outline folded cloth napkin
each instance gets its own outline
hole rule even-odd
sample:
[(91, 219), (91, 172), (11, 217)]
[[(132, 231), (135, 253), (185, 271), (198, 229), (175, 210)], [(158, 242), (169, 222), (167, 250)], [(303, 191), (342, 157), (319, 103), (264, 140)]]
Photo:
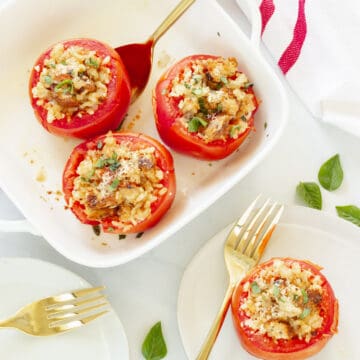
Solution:
[(360, 0), (348, 0), (344, 1), (332, 0), (258, 0), (262, 23), (262, 38), (267, 47), (278, 62), (278, 64), (291, 86), (314, 116), (360, 137)]

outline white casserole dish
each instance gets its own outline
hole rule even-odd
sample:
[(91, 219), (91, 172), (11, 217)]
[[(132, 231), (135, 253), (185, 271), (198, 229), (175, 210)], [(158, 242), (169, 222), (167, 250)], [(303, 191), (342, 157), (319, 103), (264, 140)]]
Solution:
[(155, 49), (154, 66), (149, 84), (141, 98), (133, 104), (124, 127), (159, 138), (154, 124), (151, 105), (151, 92), (157, 80), (166, 68), (161, 63), (165, 61), (168, 66), (187, 55), (205, 53), (226, 56), (235, 56), (239, 62), (239, 68), (244, 71), (255, 85), (254, 90), (261, 103), (255, 119), (256, 130), (239, 150), (224, 160), (210, 163), (173, 153), (177, 178), (177, 194), (171, 209), (156, 227), (144, 233), (142, 237), (128, 236), (120, 242), (116, 235), (95, 235), (91, 227), (81, 224), (70, 211), (64, 208), (64, 202), (60, 193), (63, 167), (71, 151), (79, 140), (56, 137), (46, 132), (35, 119), (29, 101), (27, 91), (29, 72), (37, 56), (51, 44), (64, 39), (78, 37), (87, 37), (99, 39), (115, 47), (127, 43), (143, 41), (172, 9), (177, 1), (159, 0), (150, 3), (139, 0), (114, 2), (110, 0), (91, 2), (91, 9), (84, 0), (65, 1), (52, 3), (44, 0), (16, 0), (4, 5), (0, 10), (0, 32), (8, 35), (2, 39), (3, 55), (0, 59), (0, 76), (5, 86), (0, 87), (2, 106), (0, 126), (0, 157), (2, 168), (0, 175), (0, 185), (32, 225), (25, 221), (16, 222), (0, 221), (0, 229), (7, 231), (28, 231), (41, 234), (57, 251), (75, 262), (92, 267), (110, 267), (124, 263), (139, 256), (164, 241), (208, 207), (240, 180), (265, 157), (280, 137), (287, 119), (288, 105), (282, 85), (259, 52), (260, 18), (254, 6), (249, 7), (253, 25), (253, 35), (250, 41), (215, 0), (198, 0), (161, 39)]

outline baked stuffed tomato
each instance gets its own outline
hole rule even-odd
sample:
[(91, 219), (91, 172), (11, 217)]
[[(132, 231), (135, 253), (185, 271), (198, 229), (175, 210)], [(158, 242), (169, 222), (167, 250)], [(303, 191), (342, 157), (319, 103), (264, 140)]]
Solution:
[(121, 124), (130, 104), (130, 82), (124, 66), (120, 57), (115, 50), (103, 43), (92, 39), (74, 39), (58, 43), (53, 46), (43, 53), (36, 62), (31, 73), (29, 88), (31, 103), (37, 118), (45, 129), (54, 134), (82, 138), (88, 138), (105, 133), (109, 130), (115, 129)]
[(320, 271), (320, 267), (310, 262), (286, 258), (274, 258), (254, 268), (238, 285), (233, 295), (232, 302), (232, 311), (234, 324), (243, 347), (251, 354), (261, 359), (270, 360), (300, 360), (305, 359), (319, 352), (337, 331), (338, 317), (338, 304), (331, 286)]
[(122, 132), (118, 133), (110, 133), (97, 137), (79, 144), (72, 152), (68, 160), (63, 173), (63, 190), (66, 202), (78, 219), (84, 224), (101, 225), (105, 232), (124, 234), (142, 232), (156, 224), (171, 206), (175, 195), (175, 176), (172, 156), (166, 148), (156, 140), (142, 134)]
[(259, 105), (253, 91), (253, 85), (248, 79), (246, 75), (238, 70), (237, 60), (233, 58), (225, 59), (221, 57), (208, 55), (194, 55), (185, 58), (173, 66), (160, 78), (153, 92), (153, 107), (157, 128), (161, 138), (168, 146), (179, 152), (204, 160), (215, 160), (224, 158), (236, 150), (254, 127), (254, 113)]

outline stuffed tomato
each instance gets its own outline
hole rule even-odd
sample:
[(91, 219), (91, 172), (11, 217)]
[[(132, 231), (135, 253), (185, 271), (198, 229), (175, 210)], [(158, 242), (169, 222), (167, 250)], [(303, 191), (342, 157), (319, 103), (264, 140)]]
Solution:
[(185, 58), (173, 66), (160, 78), (153, 92), (153, 107), (157, 129), (163, 141), (170, 147), (179, 152), (204, 160), (216, 160), (224, 158), (236, 150), (254, 127), (254, 114), (258, 106), (258, 102), (253, 91), (253, 85), (244, 73), (239, 72), (236, 58), (225, 59), (221, 57), (209, 55), (194, 55)]
[(75, 147), (68, 160), (63, 173), (63, 190), (66, 202), (78, 219), (84, 224), (101, 225), (105, 232), (124, 234), (142, 232), (155, 225), (160, 220), (170, 207), (174, 199), (176, 189), (174, 168), (172, 156), (166, 148), (156, 140), (142, 134), (122, 132), (116, 133), (109, 133), (84, 142)]
[(286, 258), (274, 258), (254, 268), (238, 285), (233, 295), (232, 302), (232, 311), (234, 324), (243, 347), (251, 354), (261, 359), (270, 360), (300, 360), (305, 359), (319, 352), (337, 331), (338, 319), (338, 304), (331, 286), (320, 271), (320, 267), (310, 262)]
[(105, 133), (109, 130), (114, 130), (120, 125), (129, 107), (131, 94), (130, 83), (126, 70), (120, 57), (114, 49), (104, 43), (90, 39), (73, 39), (58, 43), (53, 46), (43, 53), (36, 62), (32, 70), (29, 85), (29, 92), (32, 106), (37, 118), (44, 128), (53, 134), (83, 138), (88, 138)]

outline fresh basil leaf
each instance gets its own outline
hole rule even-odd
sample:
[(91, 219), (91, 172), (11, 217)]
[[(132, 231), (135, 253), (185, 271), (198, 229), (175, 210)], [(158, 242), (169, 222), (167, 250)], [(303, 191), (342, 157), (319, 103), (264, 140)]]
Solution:
[(356, 225), (360, 227), (360, 208), (357, 207), (353, 205), (348, 205), (346, 206), (336, 206), (336, 208), (338, 216), (346, 220), (351, 222)]
[(331, 191), (335, 190), (340, 187), (343, 180), (343, 171), (341, 166), (339, 154), (336, 155), (327, 160), (320, 168), (318, 175), (319, 182), (325, 189)]
[(304, 308), (304, 309), (300, 315), (299, 318), (303, 320), (304, 319), (308, 316), (310, 315), (311, 311), (311, 309), (309, 308)]
[(161, 326), (161, 322), (157, 322), (150, 330), (145, 339), (142, 345), (142, 354), (146, 360), (159, 360), (163, 358), (167, 355), (167, 347), (163, 335)]
[(312, 182), (300, 182), (297, 186), (296, 191), (299, 197), (310, 207), (316, 209), (321, 210), (322, 206), (322, 198), (320, 188), (316, 183)]

